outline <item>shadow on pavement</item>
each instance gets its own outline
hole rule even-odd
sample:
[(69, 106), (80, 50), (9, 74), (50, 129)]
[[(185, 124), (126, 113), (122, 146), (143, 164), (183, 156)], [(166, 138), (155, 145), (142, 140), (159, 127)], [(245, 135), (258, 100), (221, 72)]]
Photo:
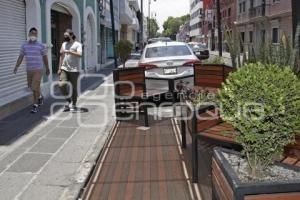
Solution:
[[(47, 119), (50, 115), (55, 113), (63, 107), (61, 106), (55, 106), (51, 113), (51, 105), (54, 103), (61, 103), (62, 105), (66, 102), (63, 100), (58, 100), (51, 97), (45, 99), (44, 104), (40, 108), (38, 113), (34, 114), (30, 114), (31, 105), (7, 117), (0, 121), (0, 145), (9, 145), (15, 142), (21, 136), (28, 133), (34, 128)], [(83, 78), (81, 84), (82, 85), (81, 92), (82, 93), (88, 90), (92, 90), (100, 85), (105, 81), (97, 77), (89, 77), (87, 78)], [(107, 76), (112, 72), (114, 66), (110, 66), (103, 69), (96, 73), (101, 74)], [(82, 112), (88, 112), (88, 109), (83, 109)]]

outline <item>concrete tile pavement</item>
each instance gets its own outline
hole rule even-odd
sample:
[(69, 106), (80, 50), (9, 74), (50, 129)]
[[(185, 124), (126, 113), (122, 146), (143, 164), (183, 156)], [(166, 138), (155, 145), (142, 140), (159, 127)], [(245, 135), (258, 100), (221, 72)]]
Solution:
[(24, 136), (18, 140), (17, 144), (12, 145), (7, 152), (0, 155), (0, 188), (1, 200), (22, 199), (39, 200), (76, 199), (78, 194), (94, 164), (115, 121), (114, 112), (114, 104), (112, 82), (112, 75), (108, 75), (103, 84), (95, 88), (89, 89), (83, 94), (79, 100), (79, 106), (90, 109), (88, 113), (63, 113), (60, 111), (53, 115), (30, 131)]

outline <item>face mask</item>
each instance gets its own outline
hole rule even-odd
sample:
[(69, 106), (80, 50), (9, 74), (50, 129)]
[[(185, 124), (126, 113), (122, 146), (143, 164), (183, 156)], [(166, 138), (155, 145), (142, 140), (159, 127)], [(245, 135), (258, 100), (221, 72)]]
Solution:
[(69, 42), (70, 42), (70, 38), (68, 37), (64, 37), (64, 41)]
[(35, 36), (31, 36), (29, 37), (30, 41), (35, 42), (37, 39), (37, 37)]

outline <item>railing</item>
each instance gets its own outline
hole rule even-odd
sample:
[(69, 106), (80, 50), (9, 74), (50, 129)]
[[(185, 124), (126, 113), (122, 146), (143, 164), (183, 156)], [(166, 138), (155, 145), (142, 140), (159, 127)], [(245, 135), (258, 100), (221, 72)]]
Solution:
[(266, 7), (262, 5), (260, 6), (254, 7), (249, 9), (249, 18), (261, 17), (265, 16), (266, 12)]

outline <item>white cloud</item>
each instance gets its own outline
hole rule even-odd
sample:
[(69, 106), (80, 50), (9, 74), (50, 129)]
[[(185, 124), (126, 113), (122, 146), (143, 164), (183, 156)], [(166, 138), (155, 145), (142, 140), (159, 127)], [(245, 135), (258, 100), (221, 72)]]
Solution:
[[(155, 0), (151, 0), (151, 4), (150, 9), (151, 7), (151, 13), (156, 13), (156, 18), (160, 27), (160, 31), (164, 30), (163, 29), (163, 25), (164, 21), (166, 21), (169, 16), (178, 17), (188, 14), (189, 14), (189, 7), (190, 1), (188, 0), (156, 0), (156, 2), (153, 1)], [(148, 16), (148, 1), (150, 0), (143, 0), (144, 2), (144, 16)]]

